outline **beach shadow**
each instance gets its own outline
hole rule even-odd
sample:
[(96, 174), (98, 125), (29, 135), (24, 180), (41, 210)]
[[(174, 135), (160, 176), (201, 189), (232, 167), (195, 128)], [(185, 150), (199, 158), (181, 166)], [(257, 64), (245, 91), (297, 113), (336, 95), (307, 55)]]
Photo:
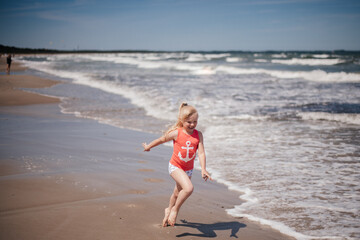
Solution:
[(217, 235), (214, 231), (221, 230), (231, 230), (230, 237), (238, 238), (236, 235), (240, 228), (242, 228), (246, 227), (246, 225), (242, 223), (234, 221), (230, 222), (219, 222), (211, 224), (205, 224), (201, 223), (189, 222), (185, 220), (181, 220), (182, 224), (176, 224), (176, 226), (180, 226), (194, 228), (201, 232), (202, 233), (195, 234), (197, 233), (188, 233), (188, 232), (177, 235), (175, 236), (177, 237), (194, 236), (208, 238), (213, 238), (217, 237)]

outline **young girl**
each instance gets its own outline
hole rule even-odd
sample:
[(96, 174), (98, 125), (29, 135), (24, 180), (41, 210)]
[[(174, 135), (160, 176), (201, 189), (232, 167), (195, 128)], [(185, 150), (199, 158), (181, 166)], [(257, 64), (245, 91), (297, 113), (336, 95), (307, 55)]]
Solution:
[(150, 151), (150, 149), (173, 139), (173, 154), (169, 163), (169, 173), (175, 182), (175, 187), (170, 199), (168, 208), (165, 209), (165, 215), (162, 224), (163, 228), (169, 225), (174, 226), (176, 221), (177, 216), (181, 206), (193, 191), (193, 187), (191, 179), (197, 149), (198, 151), (202, 177), (206, 181), (208, 179), (212, 180), (209, 174), (206, 170), (206, 159), (203, 141), (203, 137), (201, 132), (196, 130), (198, 115), (197, 110), (192, 106), (186, 104), (188, 103), (182, 103), (179, 109), (179, 114), (177, 122), (161, 137), (153, 141), (149, 144), (143, 143), (144, 151)]

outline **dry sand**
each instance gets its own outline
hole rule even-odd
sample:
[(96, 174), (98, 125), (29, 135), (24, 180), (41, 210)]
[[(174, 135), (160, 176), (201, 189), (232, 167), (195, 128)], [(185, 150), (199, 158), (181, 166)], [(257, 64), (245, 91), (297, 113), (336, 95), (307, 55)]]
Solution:
[[(181, 210), (175, 227), (160, 227), (164, 209), (167, 205), (174, 184), (166, 170), (168, 158), (171, 154), (171, 148), (160, 146), (148, 153), (142, 153), (141, 142), (150, 140), (157, 136), (150, 134), (117, 128), (85, 119), (81, 119), (62, 114), (56, 104), (43, 104), (52, 102), (54, 98), (44, 98), (40, 101), (35, 93), (23, 100), (13, 103), (12, 93), (0, 98), (4, 106), (0, 107), (0, 239), (87, 239), (202, 239), (206, 238), (225, 239), (292, 239), (268, 227), (240, 218), (234, 218), (226, 214), (225, 209), (241, 203), (237, 193), (228, 191), (225, 186), (212, 182), (202, 182), (199, 172), (195, 170), (193, 180), (195, 190), (192, 196), (186, 201)], [(1, 76), (1, 89), (12, 92), (18, 87), (50, 87), (54, 82), (34, 77), (14, 76)], [(27, 94), (19, 90), (19, 98)], [(23, 105), (31, 103), (44, 103), (35, 105)]]

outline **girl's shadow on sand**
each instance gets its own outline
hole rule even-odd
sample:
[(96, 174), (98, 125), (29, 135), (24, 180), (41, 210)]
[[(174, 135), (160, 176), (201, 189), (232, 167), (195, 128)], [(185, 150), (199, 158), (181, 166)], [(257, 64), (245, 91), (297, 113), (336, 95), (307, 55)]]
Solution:
[(176, 224), (176, 226), (180, 226), (194, 228), (198, 229), (201, 233), (197, 234), (191, 233), (183, 233), (176, 236), (176, 237), (193, 236), (201, 237), (212, 238), (216, 237), (218, 235), (214, 232), (217, 230), (231, 230), (230, 238), (231, 237), (239, 238), (236, 235), (240, 228), (242, 228), (246, 227), (246, 225), (235, 221), (231, 222), (221, 222), (210, 224), (204, 224), (200, 223), (188, 222), (186, 220), (182, 220), (180, 221), (184, 224)]

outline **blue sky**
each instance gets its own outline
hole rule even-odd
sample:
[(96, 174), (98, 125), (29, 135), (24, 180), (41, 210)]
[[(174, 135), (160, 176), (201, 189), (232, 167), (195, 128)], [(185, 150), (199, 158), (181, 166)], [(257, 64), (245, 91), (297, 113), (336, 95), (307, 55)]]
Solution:
[(120, 50), (130, 49), (135, 50), (242, 50), (258, 51), (271, 50), (360, 50), (360, 0), (177, 0), (131, 0), (127, 1), (119, 0), (86, 0), (64, 1), (52, 0), (27, 1), (23, 0), (13, 1), (0, 0), (1, 4), (0, 9), (0, 44), (21, 47), (63, 49), (71, 50), (75, 49)]

